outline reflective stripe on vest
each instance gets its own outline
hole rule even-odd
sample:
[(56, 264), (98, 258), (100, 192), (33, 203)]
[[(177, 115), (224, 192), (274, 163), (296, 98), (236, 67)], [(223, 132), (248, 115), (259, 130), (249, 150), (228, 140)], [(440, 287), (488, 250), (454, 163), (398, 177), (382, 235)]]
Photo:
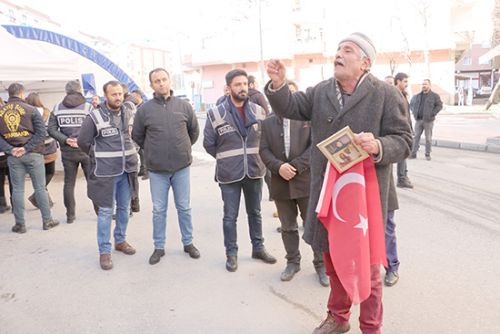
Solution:
[(95, 124), (98, 132), (101, 130), (110, 126), (109, 119), (108, 121), (104, 121), (100, 112), (99, 109), (96, 109), (92, 114), (95, 116), (96, 120)]
[(118, 157), (129, 156), (137, 153), (136, 149), (135, 148), (133, 149), (125, 150), (124, 152), (122, 151), (118, 151), (98, 152), (94, 152), (95, 157), (102, 158), (114, 158)]
[[(221, 152), (216, 154), (216, 159), (222, 159), (235, 156), (242, 155), (245, 153), (245, 151), (242, 147), (241, 149), (237, 149)], [(259, 148), (257, 147), (246, 148), (246, 152), (248, 154), (259, 154)]]

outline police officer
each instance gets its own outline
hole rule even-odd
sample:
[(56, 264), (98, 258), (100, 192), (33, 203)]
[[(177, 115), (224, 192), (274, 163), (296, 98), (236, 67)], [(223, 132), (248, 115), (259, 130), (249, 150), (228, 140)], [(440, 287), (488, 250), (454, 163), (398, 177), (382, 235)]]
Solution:
[(252, 257), (271, 264), (275, 263), (276, 259), (265, 250), (262, 232), (261, 202), (262, 192), (262, 179), (266, 172), (266, 168), (259, 155), (259, 148), (261, 128), (260, 122), (265, 118), (264, 109), (248, 100), (248, 74), (239, 68), (226, 73), (226, 83), (230, 95), (219, 105), (208, 111), (207, 120), (204, 131), (204, 140), (203, 144), (206, 151), (216, 159), (216, 179), (221, 189), (224, 206), (223, 229), (227, 260), (226, 269), (231, 272), (237, 271), (237, 233), (236, 222), (240, 205), (241, 191), (244, 194), (251, 240), (253, 248)]
[(91, 166), (88, 181), (88, 196), (98, 208), (97, 229), (97, 235), (100, 257), (100, 265), (103, 270), (112, 269), (110, 236), (113, 210), (113, 201), (116, 200), (116, 225), (114, 230), (115, 250), (131, 255), (135, 254), (135, 250), (126, 240), (126, 233), (129, 217), (128, 213), (131, 193), (130, 189), (131, 179), (136, 176), (138, 164), (137, 153), (130, 135), (133, 118), (131, 110), (123, 107), (123, 92), (121, 84), (117, 81), (109, 81), (103, 86), (106, 102), (100, 105), (98, 109), (93, 109), (83, 122), (77, 142), (82, 151), (89, 154)]
[(35, 192), (35, 196), (40, 209), (43, 221), (43, 229), (47, 230), (56, 226), (60, 223), (52, 218), (49, 203), (48, 196), (45, 186), (45, 176), (44, 159), (42, 153), (44, 145), (45, 127), (42, 117), (36, 108), (25, 103), (24, 98), (25, 90), (22, 84), (14, 83), (8, 87), (9, 100), (7, 104), (0, 109), (0, 150), (8, 154), (8, 163), (12, 184), (12, 194), (13, 210), (16, 224), (11, 228), (14, 233), (26, 233), (24, 214), (24, 197), (25, 175), (29, 173)]
[(66, 208), (67, 223), (69, 224), (74, 222), (76, 216), (75, 211), (75, 200), (74, 191), (79, 164), (83, 170), (85, 177), (88, 178), (89, 158), (78, 146), (77, 141), (82, 123), (92, 108), (91, 104), (87, 103), (81, 92), (81, 85), (79, 81), (74, 80), (67, 83), (65, 87), (66, 95), (62, 101), (55, 106), (53, 111), (50, 116), (47, 129), (50, 136), (56, 139), (59, 143), (61, 148), (62, 162), (64, 170), (64, 204)]

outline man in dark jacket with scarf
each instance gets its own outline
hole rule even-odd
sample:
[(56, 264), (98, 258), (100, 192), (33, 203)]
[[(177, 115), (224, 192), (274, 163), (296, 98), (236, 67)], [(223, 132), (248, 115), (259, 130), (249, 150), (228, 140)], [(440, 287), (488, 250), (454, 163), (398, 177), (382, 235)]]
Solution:
[(67, 224), (73, 223), (76, 218), (76, 204), (74, 192), (78, 170), (80, 165), (87, 180), (88, 179), (89, 167), (89, 156), (78, 147), (77, 141), (82, 123), (92, 108), (91, 104), (87, 103), (81, 92), (82, 90), (80, 82), (76, 80), (68, 82), (65, 87), (66, 95), (62, 101), (55, 106), (50, 116), (47, 129), (49, 135), (58, 141), (61, 148), (62, 163), (64, 170), (64, 185), (63, 189), (64, 203), (66, 210)]
[(225, 79), (230, 95), (219, 105), (208, 111), (204, 134), (204, 140), (203, 145), (206, 151), (216, 159), (216, 174), (215, 178), (221, 189), (224, 206), (223, 229), (227, 260), (226, 269), (231, 272), (237, 271), (237, 220), (242, 190), (244, 195), (252, 246), (252, 257), (268, 263), (275, 263), (276, 259), (265, 250), (262, 232), (261, 202), (262, 192), (262, 182), (266, 169), (259, 155), (259, 150), (261, 122), (264, 118), (264, 109), (248, 100), (248, 77), (246, 72), (238, 68), (227, 73)]
[(164, 68), (155, 68), (149, 74), (150, 86), (154, 91), (154, 98), (143, 104), (137, 112), (134, 122), (132, 138), (144, 151), (146, 166), (149, 172), (151, 196), (153, 203), (153, 228), (154, 250), (149, 260), (150, 265), (157, 264), (165, 254), (166, 228), (166, 221), (169, 191), (172, 186), (184, 251), (192, 258), (196, 259), (200, 257), (200, 253), (193, 243), (193, 231), (190, 201), (190, 166), (192, 162), (191, 148), (198, 138), (199, 134), (199, 125), (193, 109), (188, 102), (174, 96), (170, 88), (170, 76)]
[(413, 96), (410, 103), (410, 107), (415, 119), (415, 136), (411, 153), (410, 159), (415, 159), (420, 146), (420, 139), (423, 132), (425, 132), (425, 154), (426, 160), (431, 160), (432, 135), (433, 125), (436, 116), (442, 109), (443, 105), (439, 95), (431, 90), (431, 83), (429, 79), (424, 79), (422, 85), (422, 91), (418, 94)]
[(56, 226), (60, 223), (52, 218), (49, 203), (48, 194), (45, 188), (45, 172), (43, 152), (45, 133), (46, 135), (45, 125), (41, 115), (36, 108), (25, 103), (24, 98), (25, 91), (23, 85), (15, 82), (8, 87), (9, 100), (7, 104), (0, 108), (0, 151), (7, 153), (10, 178), (12, 185), (12, 202), (15, 221), (12, 231), (16, 233), (26, 233), (24, 213), (24, 189), (26, 172), (30, 175), (35, 193), (35, 197), (40, 209), (43, 221), (43, 229), (47, 230)]
[(113, 268), (110, 238), (114, 202), (116, 199), (116, 225), (114, 231), (115, 250), (131, 255), (135, 254), (135, 250), (126, 240), (126, 231), (129, 219), (129, 207), (131, 194), (130, 189), (132, 179), (136, 176), (138, 165), (137, 152), (130, 136), (130, 130), (133, 120), (132, 111), (123, 106), (123, 91), (120, 83), (116, 81), (109, 81), (103, 87), (106, 102), (101, 104), (97, 109), (92, 110), (83, 122), (77, 142), (82, 151), (90, 156), (90, 171), (87, 183), (88, 196), (98, 208), (97, 227), (97, 236), (100, 258), (100, 265), (103, 270), (109, 270)]
[[(299, 246), (300, 239), (297, 220), (298, 210), (304, 226), (306, 218), (309, 197), (310, 175), (311, 131), (309, 122), (292, 120), (273, 114), (266, 118), (262, 123), (262, 131), (260, 145), (260, 155), (267, 168), (271, 171), (271, 194), (277, 208), (281, 226), (281, 236), (286, 253), (287, 265), (280, 277), (282, 281), (290, 281), (300, 269), (301, 256)], [(313, 263), (321, 285), (329, 287), (329, 279), (326, 275), (321, 252), (314, 251)], [(289, 80), (288, 85), (292, 93), (298, 91), (297, 85)]]
[[(354, 141), (372, 157), (375, 166), (380, 196), (381, 211), (385, 222), (389, 196), (392, 164), (402, 160), (410, 153), (411, 133), (403, 100), (394, 88), (379, 80), (369, 73), (376, 56), (376, 50), (371, 40), (363, 33), (353, 33), (340, 42), (334, 60), (334, 77), (320, 83), (304, 92), (290, 94), (286, 81), (286, 69), (282, 61), (272, 59), (267, 65), (267, 72), (271, 80), (266, 87), (266, 93), (275, 113), (282, 116), (300, 120), (310, 120), (313, 140), (311, 154), (311, 192), (304, 238), (315, 250), (324, 252), (324, 260), (327, 273), (330, 277), (330, 293), (327, 318), (314, 330), (314, 334), (344, 333), (350, 330), (349, 318), (352, 300), (341, 283), (332, 261), (331, 248), (335, 249), (335, 245), (329, 245), (327, 230), (317, 218), (316, 209), (322, 187), (327, 160), (316, 145), (348, 125), (356, 135)], [(382, 285), (379, 265), (373, 264), (370, 268), (370, 295), (360, 303), (360, 326), (362, 333), (380, 334), (382, 324)], [(368, 205), (375, 205), (379, 201), (375, 200)]]

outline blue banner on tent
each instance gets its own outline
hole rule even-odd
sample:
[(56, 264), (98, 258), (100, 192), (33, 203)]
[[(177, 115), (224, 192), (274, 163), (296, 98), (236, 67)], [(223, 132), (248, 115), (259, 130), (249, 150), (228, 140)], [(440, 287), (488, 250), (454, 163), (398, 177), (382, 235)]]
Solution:
[(50, 31), (42, 29), (24, 26), (10, 25), (2, 25), (8, 32), (18, 38), (42, 41), (56, 45), (72, 51), (90, 60), (98, 65), (109, 73), (119, 81), (128, 85), (129, 91), (132, 91), (140, 88), (122, 69), (105, 56), (96, 50), (72, 38)]

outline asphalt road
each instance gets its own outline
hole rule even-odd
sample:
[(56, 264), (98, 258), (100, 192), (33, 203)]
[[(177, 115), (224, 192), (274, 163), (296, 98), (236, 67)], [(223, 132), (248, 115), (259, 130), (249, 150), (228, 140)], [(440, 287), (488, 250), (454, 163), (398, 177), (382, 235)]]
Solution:
[[(279, 259), (277, 264), (270, 265), (251, 259), (251, 247), (243, 208), (239, 220), (239, 270), (229, 274), (224, 267), (225, 260), (222, 233), (222, 202), (217, 184), (213, 181), (214, 161), (204, 153), (200, 142), (195, 145), (195, 159), (191, 171), (192, 201), (195, 243), (203, 255), (197, 260), (190, 259), (183, 251), (173, 202), (169, 207), (166, 255), (158, 265), (150, 266), (147, 261), (153, 249), (152, 239), (151, 206), (148, 181), (141, 181), (141, 211), (131, 219), (128, 231), (128, 241), (137, 248), (137, 254), (130, 256), (113, 252), (115, 268), (107, 273), (99, 268), (96, 238), (96, 219), (86, 195), (84, 178), (80, 177), (77, 186), (78, 199), (77, 220), (72, 226), (64, 223), (65, 214), (62, 198), (62, 175), (58, 175), (48, 188), (55, 202), (54, 216), (62, 221), (62, 225), (50, 231), (42, 231), (40, 213), (27, 203), (27, 233), (20, 236), (9, 231), (14, 221), (11, 214), (0, 215), (0, 334), (37, 333), (204, 333), (284, 333), (295, 334), (310, 333), (324, 317), (329, 289), (319, 286), (312, 264), (312, 254), (306, 245), (302, 244), (302, 269), (291, 282), (281, 283), (279, 276), (285, 265), (285, 255), (280, 236), (275, 230), (279, 223), (273, 217), (273, 202), (263, 201), (264, 232), (266, 248)], [(401, 262), (399, 283), (393, 287), (384, 289), (384, 333), (437, 333), (441, 334), (472, 333), (493, 334), (500, 333), (500, 260), (500, 155), (469, 151), (435, 148), (430, 162), (420, 158), (409, 161), (409, 175), (416, 189), (399, 191), (400, 209), (397, 213), (399, 254)], [(351, 317), (352, 333), (359, 333), (356, 306)]]

